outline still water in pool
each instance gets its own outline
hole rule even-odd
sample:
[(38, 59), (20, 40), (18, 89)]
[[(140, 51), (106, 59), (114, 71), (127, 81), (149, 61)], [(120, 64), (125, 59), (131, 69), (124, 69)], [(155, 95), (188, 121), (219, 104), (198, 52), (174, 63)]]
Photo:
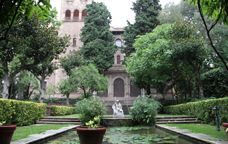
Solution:
[[(146, 127), (110, 127), (112, 128), (108, 128), (104, 137), (103, 144), (193, 144), (193, 143), (179, 137), (175, 135), (172, 135), (161, 130), (156, 128)], [(45, 144), (79, 144), (79, 140), (78, 136), (75, 131), (70, 131), (54, 140), (48, 142)]]

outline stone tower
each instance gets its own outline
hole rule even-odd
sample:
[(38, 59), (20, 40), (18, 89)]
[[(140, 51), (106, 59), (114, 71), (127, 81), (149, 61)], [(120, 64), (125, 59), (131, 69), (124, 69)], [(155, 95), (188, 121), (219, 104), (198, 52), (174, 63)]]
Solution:
[[(61, 5), (60, 16), (61, 26), (59, 31), (59, 35), (61, 36), (65, 36), (66, 35), (70, 37), (70, 43), (69, 47), (66, 48), (66, 52), (59, 57), (65, 56), (73, 52), (74, 51), (78, 51), (81, 46), (82, 46), (82, 42), (80, 40), (80, 35), (81, 29), (84, 25), (84, 19), (87, 14), (85, 9), (87, 4), (91, 4), (92, 2), (92, 0), (61, 0)], [(48, 79), (47, 77), (47, 87), (57, 86), (60, 81), (66, 77), (65, 71), (61, 68), (60, 68), (56, 70), (55, 71)], [(62, 95), (57, 92), (54, 96), (59, 97)], [(59, 61), (57, 61), (56, 62), (59, 66)]]

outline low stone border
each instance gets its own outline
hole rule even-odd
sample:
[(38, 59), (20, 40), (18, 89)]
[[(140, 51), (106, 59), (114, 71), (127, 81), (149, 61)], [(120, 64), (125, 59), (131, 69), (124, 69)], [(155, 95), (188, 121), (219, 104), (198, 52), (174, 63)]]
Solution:
[(10, 143), (12, 144), (32, 144), (41, 143), (49, 139), (53, 139), (52, 138), (64, 133), (73, 129), (77, 127), (79, 125), (75, 125), (73, 126), (63, 127), (63, 128), (56, 130), (48, 130), (42, 133), (38, 134), (33, 134), (26, 138)]
[(228, 141), (222, 141), (218, 139), (214, 138), (211, 137), (205, 134), (195, 133), (190, 132), (189, 130), (183, 129), (179, 129), (175, 127), (173, 127), (162, 125), (156, 124), (156, 127), (166, 131), (169, 132), (177, 134), (187, 139), (191, 139), (195, 141), (198, 141), (198, 143), (203, 144), (201, 143), (205, 144), (228, 144)]
[(102, 122), (102, 125), (107, 127), (110, 126), (132, 126), (133, 124), (133, 122), (131, 118), (126, 117), (120, 118), (106, 117), (104, 119), (103, 117), (101, 124)]

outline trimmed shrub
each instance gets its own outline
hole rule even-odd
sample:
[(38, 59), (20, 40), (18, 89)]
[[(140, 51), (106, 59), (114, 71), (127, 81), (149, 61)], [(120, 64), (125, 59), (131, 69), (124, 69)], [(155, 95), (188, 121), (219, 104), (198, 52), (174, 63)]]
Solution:
[(4, 99), (0, 99), (0, 121), (5, 121), (6, 123), (10, 123), (15, 124), (19, 126), (22, 126), (29, 125), (33, 124), (45, 114), (46, 108), (46, 104), (30, 102), (26, 101), (10, 100)]
[(224, 97), (226, 98), (212, 99), (204, 100), (195, 102), (191, 102), (183, 104), (176, 105), (170, 106), (165, 107), (165, 111), (166, 113), (175, 114), (182, 114), (194, 116), (207, 123), (214, 123), (215, 112), (212, 109), (213, 107), (218, 106), (220, 110), (219, 110), (221, 121), (222, 122), (227, 122), (228, 120), (228, 97)]
[(87, 98), (84, 98), (84, 99), (80, 101), (75, 104), (77, 112), (80, 114), (80, 118), (83, 124), (84, 124), (89, 121), (94, 119), (94, 117), (98, 116), (102, 117), (104, 115), (105, 111), (105, 107), (103, 101), (98, 97), (91, 97)]
[(63, 106), (51, 105), (53, 106), (48, 106), (48, 107), (50, 110), (50, 115), (53, 116), (60, 116), (74, 114), (75, 113), (75, 109), (76, 108), (67, 106)]
[(160, 103), (152, 98), (150, 98), (147, 96), (140, 96), (133, 102), (133, 106), (130, 109), (130, 114), (134, 122), (138, 123), (136, 124), (150, 125), (154, 125), (155, 123), (155, 117), (157, 113), (158, 108), (160, 107)]

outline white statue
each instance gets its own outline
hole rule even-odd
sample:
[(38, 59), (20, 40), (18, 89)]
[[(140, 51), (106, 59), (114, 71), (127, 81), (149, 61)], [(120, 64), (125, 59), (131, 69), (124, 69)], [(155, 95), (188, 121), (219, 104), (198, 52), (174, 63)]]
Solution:
[(123, 111), (122, 106), (119, 100), (116, 100), (114, 104), (112, 105), (113, 113), (113, 117), (124, 117), (124, 115)]

